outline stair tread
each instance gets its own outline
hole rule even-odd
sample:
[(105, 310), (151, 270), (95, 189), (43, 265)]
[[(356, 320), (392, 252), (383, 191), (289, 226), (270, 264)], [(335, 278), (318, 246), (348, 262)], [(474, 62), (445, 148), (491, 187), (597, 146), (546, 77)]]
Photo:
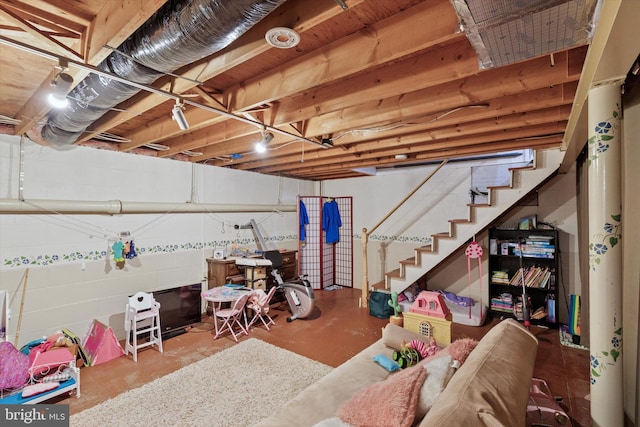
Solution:
[(399, 269), (398, 269), (384, 274), (387, 276), (390, 277), (398, 278), (402, 277)]
[(530, 170), (535, 169), (535, 166), (531, 165), (525, 165), (527, 166), (511, 167), (507, 169), (511, 171), (514, 170)]
[(456, 237), (449, 234), (451, 233), (447, 232), (443, 232), (439, 233), (433, 234), (431, 236), (437, 237), (440, 238), (452, 238)]
[(466, 219), (450, 219), (452, 220), (448, 220), (448, 222), (453, 223), (466, 223), (471, 222), (470, 220)]
[(384, 281), (380, 281), (382, 282), (379, 282), (370, 286), (371, 288), (376, 289), (385, 289), (385, 285)]
[(411, 258), (407, 258), (409, 259), (399, 261), (400, 264), (409, 265), (419, 266), (417, 265), (420, 265), (416, 263), (416, 259), (413, 257)]

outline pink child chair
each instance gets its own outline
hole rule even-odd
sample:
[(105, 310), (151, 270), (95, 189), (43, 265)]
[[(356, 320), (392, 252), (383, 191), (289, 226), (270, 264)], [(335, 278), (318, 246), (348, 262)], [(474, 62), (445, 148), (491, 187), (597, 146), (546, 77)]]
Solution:
[[(214, 337), (215, 340), (226, 331), (230, 332), (236, 342), (238, 342), (236, 331), (234, 329), (235, 325), (239, 326), (240, 330), (238, 333), (243, 332), (248, 336), (248, 331), (240, 320), (243, 315), (244, 317), (244, 309), (250, 294), (244, 294), (234, 301), (230, 308), (228, 308), (217, 310), (215, 314), (217, 318), (223, 321), (223, 323)], [(246, 323), (246, 317), (245, 319), (245, 325)]]

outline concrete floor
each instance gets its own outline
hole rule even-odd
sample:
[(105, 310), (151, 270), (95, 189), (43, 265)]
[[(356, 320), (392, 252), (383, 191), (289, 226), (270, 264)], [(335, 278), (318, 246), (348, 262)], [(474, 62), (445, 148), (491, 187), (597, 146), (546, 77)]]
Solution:
[[(276, 324), (269, 333), (261, 325), (251, 330), (249, 337), (243, 335), (240, 340), (254, 337), (334, 367), (339, 365), (379, 338), (381, 329), (389, 321), (370, 316), (367, 309), (358, 309), (359, 289), (342, 289), (331, 291), (316, 291), (316, 311), (308, 318), (286, 323), (288, 312), (286, 306), (273, 305), (271, 312)], [(139, 386), (236, 344), (229, 335), (213, 341), (211, 331), (213, 327), (211, 318), (205, 317), (202, 323), (192, 328), (186, 333), (164, 341), (164, 353), (160, 353), (154, 348), (147, 348), (138, 353), (138, 362), (133, 362), (131, 355), (81, 370), (81, 398), (71, 396), (57, 402), (69, 404), (71, 414), (93, 406), (125, 391)], [(564, 398), (562, 405), (572, 418), (574, 427), (585, 427), (590, 425), (590, 402), (584, 398), (589, 394), (589, 352), (560, 345), (558, 330), (532, 327), (531, 331), (539, 338), (539, 344), (534, 375), (546, 380), (553, 394)], [(489, 319), (483, 327), (472, 327), (453, 324), (453, 339), (467, 337), (479, 339), (499, 320)], [(256, 354), (256, 360), (238, 361), (238, 363), (254, 363), (260, 359)]]

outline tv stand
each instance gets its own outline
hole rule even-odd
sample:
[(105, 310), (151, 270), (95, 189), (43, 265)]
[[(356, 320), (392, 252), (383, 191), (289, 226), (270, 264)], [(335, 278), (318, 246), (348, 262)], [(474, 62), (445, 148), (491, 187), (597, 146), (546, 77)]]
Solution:
[(165, 332), (164, 331), (161, 335), (162, 340), (164, 341), (171, 338), (181, 335), (187, 332), (188, 327), (183, 327), (185, 328), (180, 328)]

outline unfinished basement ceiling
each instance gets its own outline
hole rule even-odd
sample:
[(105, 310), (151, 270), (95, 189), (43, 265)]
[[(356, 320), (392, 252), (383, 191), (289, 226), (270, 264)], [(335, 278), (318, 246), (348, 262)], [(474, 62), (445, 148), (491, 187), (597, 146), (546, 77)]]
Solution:
[[(45, 102), (59, 57), (65, 58), (76, 88), (69, 93), (72, 103), (88, 91), (84, 79), (113, 84), (108, 75), (119, 70), (103, 66), (115, 51), (136, 52), (125, 48), (139, 33), (152, 22), (166, 22), (172, 10), (191, 11), (183, 22), (194, 24), (196, 33), (209, 24), (196, 10), (215, 6), (224, 7), (235, 3), (211, 0), (134, 2), (124, 0), (60, 2), (40, 0), (0, 0), (0, 109), (2, 133), (26, 135), (40, 144), (73, 144), (263, 173), (315, 180), (363, 176), (374, 168), (419, 164), (435, 160), (505, 152), (518, 149), (560, 147), (585, 58), (593, 23), (594, 2), (534, 2), (517, 1), (522, 10), (514, 10), (513, 2), (464, 2), (474, 20), (473, 25), (457, 16), (459, 2), (408, 0), (346, 0), (346, 10), (335, 0), (259, 2), (275, 6), (219, 49), (157, 71), (155, 79), (136, 82), (146, 87), (131, 88), (132, 95), (102, 106), (106, 111), (75, 130), (79, 137), (52, 142), (43, 128), (58, 131), (56, 116), (75, 124), (74, 108), (56, 112)], [(513, 45), (521, 58), (493, 46), (489, 35), (513, 26), (534, 43), (532, 50)], [(290, 28), (300, 39), (290, 49), (273, 47), (264, 36), (272, 28)], [(547, 23), (553, 14), (557, 23), (579, 22), (570, 36), (551, 35)], [(171, 115), (177, 101), (183, 103), (188, 129), (181, 129)], [(476, 49), (473, 30), (492, 56), (489, 66)], [(254, 146), (268, 134), (273, 135), (265, 153), (255, 153)], [(170, 32), (160, 44), (178, 37)]]

